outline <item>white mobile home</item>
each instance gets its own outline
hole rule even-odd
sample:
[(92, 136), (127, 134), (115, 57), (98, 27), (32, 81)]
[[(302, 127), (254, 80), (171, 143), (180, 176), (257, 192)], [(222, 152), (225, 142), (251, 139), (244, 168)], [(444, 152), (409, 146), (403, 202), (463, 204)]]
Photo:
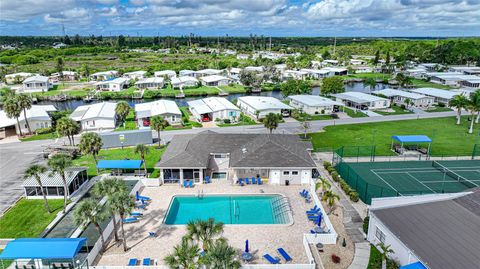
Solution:
[(454, 96), (461, 94), (461, 92), (445, 90), (434, 88), (419, 88), (417, 89), (411, 89), (410, 92), (411, 92), (424, 95), (429, 96), (434, 98), (434, 102), (438, 104), (438, 103), (442, 103), (448, 105), (449, 101), (454, 98)]
[(49, 78), (45, 76), (41, 76), (37, 75), (38, 76), (29, 77), (24, 80), (22, 87), (18, 90), (21, 92), (29, 93), (36, 92), (45, 92), (49, 90), (49, 89), (53, 87), (53, 84), (51, 84)]
[(140, 89), (159, 89), (163, 88), (164, 84), (164, 78), (162, 77), (154, 77), (150, 78), (145, 78), (140, 80), (135, 83), (136, 84), (134, 85)]
[[(31, 130), (34, 132), (38, 129), (52, 127), (52, 122), (50, 113), (57, 110), (53, 105), (32, 105), (31, 109), (26, 110), (26, 117), (29, 124)], [(17, 120), (14, 118), (9, 118), (3, 110), (0, 110), (0, 138), (4, 138), (9, 136), (13, 136), (20, 133), (20, 129), (23, 135), (29, 131), (25, 119), (23, 111), (19, 118), (19, 125), (17, 124)]]
[(97, 90), (106, 91), (120, 91), (127, 88), (128, 86), (128, 80), (124, 78), (114, 78), (112, 79), (106, 80), (95, 83), (95, 86)]
[(239, 119), (240, 115), (240, 109), (233, 104), (225, 98), (221, 97), (211, 97), (192, 101), (188, 102), (189, 109), (194, 117), (199, 121), (203, 121), (203, 122), (215, 120), (230, 120), (231, 122), (235, 122)]
[(305, 80), (309, 74), (309, 73), (305, 71), (291, 70), (284, 70), (282, 74), (282, 78), (285, 80), (291, 79), (300, 80)]
[(98, 72), (90, 75), (90, 78), (95, 81), (102, 81), (112, 79), (117, 77), (118, 75), (118, 71), (113, 70), (109, 70), (109, 71)]
[(104, 130), (115, 129), (116, 125), (116, 114), (115, 110), (117, 104), (112, 102), (104, 102), (95, 104), (79, 106), (75, 109), (70, 116), (70, 118), (80, 123), (81, 128), (83, 131), (94, 130)]
[(50, 81), (54, 83), (56, 82), (63, 81), (76, 81), (78, 78), (78, 73), (73, 71), (64, 71), (60, 72), (52, 73), (49, 78), (50, 78)]
[(265, 117), (269, 113), (279, 114), (283, 116), (289, 116), (291, 111), (294, 108), (285, 104), (276, 98), (263, 96), (244, 96), (238, 98), (237, 103), (239, 107), (244, 113), (253, 117), (257, 119), (261, 119)]
[(150, 118), (154, 116), (162, 116), (170, 125), (174, 125), (181, 124), (181, 117), (182, 115), (180, 109), (174, 101), (166, 100), (157, 100), (157, 101), (139, 104), (135, 104), (135, 116), (137, 120), (137, 125), (139, 128), (150, 127)]
[(161, 70), (163, 71), (158, 71), (154, 72), (154, 76), (156, 77), (160, 77), (170, 79), (174, 77), (176, 77), (176, 72), (172, 70)]
[(181, 77), (176, 77), (171, 79), (171, 83), (173, 88), (178, 88), (193, 87), (198, 86), (199, 82), (195, 77), (189, 76), (179, 76)]
[(192, 70), (180, 70), (179, 72), (179, 76), (188, 76), (195, 77), (195, 74), (196, 72)]
[(337, 102), (327, 98), (316, 95), (294, 95), (287, 98), (290, 102), (289, 105), (296, 109), (300, 110), (305, 113), (312, 115), (317, 114), (330, 114), (335, 112), (339, 110), (339, 107), (343, 107), (344, 105), (343, 103)]
[(35, 74), (26, 72), (18, 72), (20, 73), (9, 74), (5, 75), (5, 80), (6, 84), (18, 84), (23, 82), (26, 78), (38, 75), (39, 74)]
[(262, 66), (248, 66), (244, 68), (245, 71), (250, 72), (260, 73), (264, 72), (264, 67)]
[(390, 107), (390, 100), (380, 97), (360, 92), (345, 92), (343, 93), (333, 94), (337, 101), (341, 102), (345, 104), (345, 106), (352, 107), (358, 109), (364, 110), (373, 109), (384, 109)]
[(212, 69), (205, 69), (197, 71), (196, 70), (195, 75), (198, 79), (199, 78), (206, 76), (216, 75), (220, 76), (225, 74), (225, 72), (224, 70)]
[(228, 85), (230, 81), (227, 77), (216, 75), (212, 75), (208, 76), (202, 76), (200, 79), (203, 85), (208, 86), (226, 86)]
[[(390, 101), (400, 105), (412, 105), (416, 107), (422, 107), (424, 108), (432, 106), (434, 103), (434, 97), (428, 96), (421, 94), (399, 90), (393, 89), (385, 89), (381, 90), (375, 91), (372, 93), (376, 95), (381, 95), (386, 97), (390, 99)], [(409, 99), (410, 104), (405, 103)]]
[(123, 74), (123, 77), (130, 80), (140, 80), (145, 78), (147, 73), (146, 71), (134, 71), (132, 72), (128, 72)]

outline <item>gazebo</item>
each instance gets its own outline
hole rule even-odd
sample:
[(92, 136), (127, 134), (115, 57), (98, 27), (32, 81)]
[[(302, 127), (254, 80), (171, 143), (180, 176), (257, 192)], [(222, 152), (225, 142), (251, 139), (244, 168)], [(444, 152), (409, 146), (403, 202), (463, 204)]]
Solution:
[(97, 169), (106, 169), (111, 170), (115, 173), (113, 174), (118, 174), (118, 175), (122, 173), (122, 171), (133, 170), (140, 170), (143, 164), (142, 160), (100, 160), (97, 165)]
[[(428, 146), (425, 152), (420, 149), (418, 151), (428, 156), (430, 152), (430, 149), (432, 141), (428, 136), (424, 135), (394, 135), (395, 136), (392, 136), (391, 151), (392, 150), (400, 154), (403, 154), (405, 150), (405, 144), (411, 144), (428, 143)], [(399, 147), (395, 147), (395, 141), (399, 142), (400, 146)]]
[(80, 255), (79, 252), (86, 242), (86, 238), (20, 238), (9, 242), (6, 246), (2, 253), (0, 253), (0, 260), (1, 262), (14, 260), (17, 268), (33, 268), (38, 269), (53, 268), (88, 268), (88, 262), (85, 255)]

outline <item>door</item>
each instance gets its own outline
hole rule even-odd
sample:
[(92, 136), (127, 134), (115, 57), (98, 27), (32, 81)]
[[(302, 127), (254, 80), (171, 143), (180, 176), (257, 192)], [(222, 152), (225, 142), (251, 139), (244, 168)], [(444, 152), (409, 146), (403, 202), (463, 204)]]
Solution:
[(271, 170), (270, 173), (270, 180), (271, 184), (280, 184), (280, 170)]

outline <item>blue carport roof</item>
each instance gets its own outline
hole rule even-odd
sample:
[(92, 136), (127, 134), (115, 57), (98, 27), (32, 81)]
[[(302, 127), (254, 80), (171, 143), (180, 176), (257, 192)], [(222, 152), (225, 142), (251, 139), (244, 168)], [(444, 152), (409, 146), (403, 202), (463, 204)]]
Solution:
[(98, 170), (99, 169), (138, 169), (142, 166), (142, 161), (140, 160), (100, 160), (97, 165)]
[(393, 138), (393, 139), (403, 143), (431, 143), (432, 141), (428, 136), (424, 135), (396, 135), (391, 137)]
[(0, 259), (73, 259), (85, 243), (87, 238), (20, 238), (9, 242), (4, 250), (0, 255)]
[(402, 266), (398, 269), (427, 269), (427, 267), (426, 267), (420, 262), (416, 262), (414, 263), (413, 263), (403, 266)]

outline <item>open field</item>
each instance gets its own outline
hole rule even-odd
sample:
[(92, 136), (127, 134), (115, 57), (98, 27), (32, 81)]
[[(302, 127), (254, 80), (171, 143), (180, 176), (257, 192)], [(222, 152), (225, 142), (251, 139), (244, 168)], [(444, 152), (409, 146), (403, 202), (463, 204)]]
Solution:
[(464, 155), (471, 155), (474, 144), (480, 142), (479, 131), (479, 125), (475, 126), (474, 134), (467, 134), (469, 123), (466, 116), (462, 118), (462, 125), (455, 125), (455, 117), (428, 119), (398, 121), (344, 125), (330, 126), (326, 127), (324, 132), (309, 134), (315, 149), (330, 147), (331, 148), (338, 148), (342, 146), (355, 146), (376, 145), (376, 155), (391, 155), (395, 154), (390, 150), (392, 135), (427, 135), (433, 140), (432, 147), (432, 155), (437, 156), (445, 155), (449, 156)]
[(38, 237), (48, 225), (55, 217), (58, 212), (63, 208), (63, 199), (49, 199), (49, 206), (53, 212), (49, 214), (45, 209), (43, 199), (33, 200), (21, 199), (18, 203), (0, 218), (0, 238)]

